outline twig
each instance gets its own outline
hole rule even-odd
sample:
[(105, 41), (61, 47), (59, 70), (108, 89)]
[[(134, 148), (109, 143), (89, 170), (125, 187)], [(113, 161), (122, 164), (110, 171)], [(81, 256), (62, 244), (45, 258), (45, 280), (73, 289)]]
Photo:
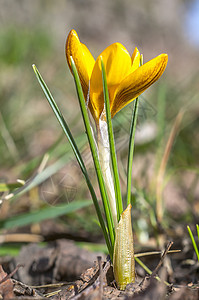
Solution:
[[(161, 251), (153, 251), (151, 252), (136, 253), (135, 256), (136, 257), (141, 257), (154, 255), (158, 255), (162, 253)], [(182, 251), (180, 250), (171, 250), (167, 252), (167, 254), (178, 253)]]
[(162, 256), (161, 257), (161, 258), (158, 264), (152, 273), (151, 276), (154, 277), (156, 276), (156, 274), (160, 268), (163, 263), (163, 261), (167, 254), (173, 244), (174, 243), (170, 241), (167, 246)]
[[(135, 257), (136, 262), (150, 275), (152, 275), (152, 271), (137, 257)], [(155, 276), (155, 280), (156, 278), (159, 282), (163, 281), (159, 278), (161, 277)], [(165, 281), (164, 282), (167, 286), (171, 286), (169, 285), (171, 284)], [(146, 276), (143, 281), (147, 278)], [(142, 286), (142, 281), (141, 284)], [(149, 278), (151, 278), (150, 276)]]
[(102, 300), (103, 294), (103, 282), (104, 276), (102, 268), (102, 259), (99, 255), (97, 258), (98, 259), (99, 271), (99, 282), (100, 280), (99, 289), (99, 299)]
[(1, 284), (9, 279), (11, 279), (12, 276), (17, 272), (20, 267), (24, 267), (24, 265), (22, 264), (18, 264), (14, 270), (9, 274), (4, 277), (0, 282), (0, 284)]

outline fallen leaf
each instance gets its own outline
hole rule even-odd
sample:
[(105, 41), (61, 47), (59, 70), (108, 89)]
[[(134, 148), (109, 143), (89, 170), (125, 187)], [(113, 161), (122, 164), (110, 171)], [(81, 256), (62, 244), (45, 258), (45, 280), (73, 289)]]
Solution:
[(12, 281), (8, 276), (6, 279), (7, 273), (5, 273), (1, 265), (0, 266), (0, 295), (3, 297), (1, 298), (5, 300), (9, 299), (13, 299), (14, 297), (13, 289), (13, 285)]

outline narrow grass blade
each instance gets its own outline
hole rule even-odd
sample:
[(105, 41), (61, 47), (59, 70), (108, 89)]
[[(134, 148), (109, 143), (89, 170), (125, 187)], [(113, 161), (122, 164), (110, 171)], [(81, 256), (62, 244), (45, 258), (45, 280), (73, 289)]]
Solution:
[[(36, 186), (37, 186), (59, 171), (60, 169), (64, 167), (69, 160), (71, 160), (71, 148), (70, 144), (65, 144), (65, 152), (63, 148), (64, 145), (59, 144), (59, 148), (58, 145), (62, 138), (61, 136), (48, 150), (45, 154), (42, 160), (43, 161), (44, 157), (47, 155), (49, 158), (52, 157), (57, 161), (44, 169), (40, 170), (40, 165), (38, 169), (38, 165), (39, 163), (43, 164), (41, 161), (41, 157), (39, 156), (31, 160), (24, 165), (22, 173), (24, 177), (30, 176), (26, 181), (23, 186), (21, 182), (12, 184), (0, 183), (0, 192), (8, 191), (11, 192), (7, 195), (3, 195), (0, 199), (0, 203), (5, 200), (16, 198), (23, 195)], [(82, 148), (85, 144), (85, 139), (83, 135), (76, 136), (76, 142), (78, 142), (78, 148)], [(32, 176), (28, 175), (33, 173), (34, 170), (34, 175)], [(58, 155), (59, 159), (56, 159)], [(55, 152), (55, 150), (58, 147), (58, 148)], [(36, 167), (37, 171), (35, 172)]]
[[(131, 202), (131, 195), (132, 177), (132, 171), (133, 159), (134, 151), (135, 137), (135, 133), (137, 121), (138, 111), (139, 104), (139, 100), (138, 96), (135, 100), (134, 105), (133, 115), (132, 118), (130, 131), (129, 148), (128, 156), (127, 175), (127, 207)], [(140, 60), (140, 66), (144, 65), (143, 64), (143, 55), (141, 55)]]
[(131, 195), (132, 177), (132, 169), (133, 161), (134, 149), (135, 139), (135, 135), (137, 120), (139, 103), (139, 99), (137, 98), (136, 98), (134, 103), (134, 107), (132, 119), (131, 124), (130, 132), (129, 147), (128, 157), (127, 174), (127, 207), (131, 202)]
[[(139, 258), (135, 256), (135, 261), (147, 272), (150, 276), (152, 273), (152, 272)], [(159, 278), (161, 277), (155, 276), (155, 277), (159, 282), (163, 281)], [(170, 285), (168, 282), (164, 281), (164, 282), (167, 286), (171, 286)]]
[(15, 198), (15, 199), (20, 196), (21, 196), (48, 179), (48, 178), (56, 173), (62, 168), (65, 166), (69, 159), (69, 156), (64, 156), (58, 160), (53, 164), (47, 167), (43, 170), (40, 173), (38, 169), (35, 174), (28, 179), (23, 186), (21, 184), (20, 187), (14, 190), (9, 194), (5, 196), (2, 200), (6, 200)]
[(199, 225), (197, 224), (196, 226), (198, 238), (198, 242), (199, 240)]
[(198, 261), (199, 263), (199, 253), (198, 246), (197, 248), (196, 242), (194, 238), (193, 234), (189, 226), (187, 226), (188, 231), (193, 245), (195, 252), (197, 256)]
[(77, 147), (73, 137), (67, 124), (66, 123), (64, 118), (55, 101), (51, 93), (40, 74), (35, 65), (33, 65), (33, 69), (37, 78), (38, 81), (51, 107), (61, 126), (70, 143), (73, 150), (81, 168), (83, 174), (87, 173), (80, 153), (78, 148)]
[(49, 206), (40, 210), (23, 214), (0, 221), (0, 227), (3, 229), (7, 229), (19, 227), (24, 226), (31, 224), (40, 222), (47, 219), (56, 218), (56, 217), (68, 214), (78, 210), (79, 209), (84, 208), (92, 204), (92, 200), (83, 200), (81, 201), (75, 201), (70, 203), (64, 204), (57, 206)]
[[(71, 56), (71, 64), (74, 77), (78, 96), (79, 101), (86, 131), (88, 138), (91, 151), (94, 163), (97, 176), (100, 189), (101, 195), (103, 201), (104, 209), (106, 217), (108, 230), (109, 233), (112, 246), (112, 251), (113, 249), (114, 243), (114, 229), (112, 216), (109, 203), (105, 186), (102, 174), (97, 151), (95, 141), (93, 137), (86, 105), (78, 73), (74, 62)], [(113, 250), (112, 252), (113, 255)]]
[(91, 183), (85, 166), (81, 155), (73, 137), (67, 124), (52, 95), (40, 74), (35, 65), (33, 65), (33, 69), (36, 75), (38, 81), (53, 111), (67, 138), (73, 150), (77, 160), (84, 176), (93, 200), (100, 224), (107, 244), (107, 246), (111, 254), (112, 248), (109, 239), (104, 221), (101, 212), (95, 192), (93, 187)]
[(120, 215), (122, 214), (123, 210), (122, 198), (121, 189), (120, 185), (118, 168), (117, 161), (115, 145), (114, 140), (113, 128), (111, 118), (110, 104), (109, 97), (106, 74), (104, 65), (103, 60), (101, 60), (102, 72), (103, 90), (104, 94), (104, 98), (106, 113), (106, 118), (108, 129), (109, 140), (110, 148), (110, 152), (112, 164), (114, 181), (115, 192), (116, 196), (117, 212), (118, 222), (120, 219)]

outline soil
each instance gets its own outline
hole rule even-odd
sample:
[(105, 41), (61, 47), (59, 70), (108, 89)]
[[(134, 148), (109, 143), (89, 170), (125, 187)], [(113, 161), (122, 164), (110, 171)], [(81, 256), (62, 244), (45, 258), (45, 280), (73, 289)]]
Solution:
[[(191, 243), (188, 242), (184, 239), (178, 239), (176, 243), (170, 243), (171, 249), (170, 250), (178, 248), (181, 252), (172, 253), (168, 253), (169, 247), (164, 253), (164, 255), (151, 255), (140, 258), (153, 272), (150, 276), (136, 263), (136, 282), (128, 285), (125, 291), (118, 291), (114, 278), (110, 259), (101, 253), (93, 253), (89, 251), (78, 247), (74, 241), (65, 239), (59, 239), (54, 241), (48, 242), (43, 246), (33, 243), (23, 246), (18, 256), (14, 257), (5, 256), (0, 258), (0, 299), (7, 299), (67, 299), (151, 299), (155, 300), (164, 299), (169, 299), (173, 300), (182, 299), (199, 299), (199, 264), (195, 258), (189, 257), (193, 251)], [(160, 280), (155, 279), (159, 275)]]

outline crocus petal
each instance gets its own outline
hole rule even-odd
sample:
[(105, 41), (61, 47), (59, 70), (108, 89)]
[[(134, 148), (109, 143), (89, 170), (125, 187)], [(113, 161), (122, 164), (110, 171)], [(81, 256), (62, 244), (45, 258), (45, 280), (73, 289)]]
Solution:
[(90, 80), (93, 69), (95, 63), (95, 59), (93, 57), (91, 53), (85, 44), (81, 43), (81, 45), (83, 49), (84, 60), (86, 63), (87, 70), (89, 79)]
[(129, 75), (131, 71), (131, 58), (127, 50), (122, 44), (118, 43), (114, 43), (105, 49), (96, 60), (93, 71), (91, 76), (90, 89), (91, 100), (95, 114), (95, 118), (98, 120), (104, 107), (104, 101), (102, 80), (101, 63), (101, 57), (104, 63), (106, 73), (108, 89), (109, 90), (110, 104), (112, 101), (115, 90), (125, 77)]
[(112, 117), (119, 111), (142, 93), (150, 86), (156, 81), (158, 80), (163, 73), (166, 67), (168, 59), (168, 54), (161, 54), (137, 69), (123, 80), (115, 92), (114, 100), (112, 104), (111, 111), (111, 115)]
[(71, 30), (68, 36), (66, 43), (66, 56), (69, 67), (72, 73), (70, 57), (72, 56), (72, 57), (74, 61), (80, 78), (81, 83), (85, 98), (86, 99), (88, 91), (89, 82), (94, 65), (95, 61), (92, 55), (89, 50), (85, 45), (81, 43), (75, 30)]
[(137, 50), (137, 46), (134, 50), (134, 51), (131, 58), (132, 62), (132, 65), (131, 72), (133, 72), (139, 67), (140, 63), (140, 53), (138, 49)]

